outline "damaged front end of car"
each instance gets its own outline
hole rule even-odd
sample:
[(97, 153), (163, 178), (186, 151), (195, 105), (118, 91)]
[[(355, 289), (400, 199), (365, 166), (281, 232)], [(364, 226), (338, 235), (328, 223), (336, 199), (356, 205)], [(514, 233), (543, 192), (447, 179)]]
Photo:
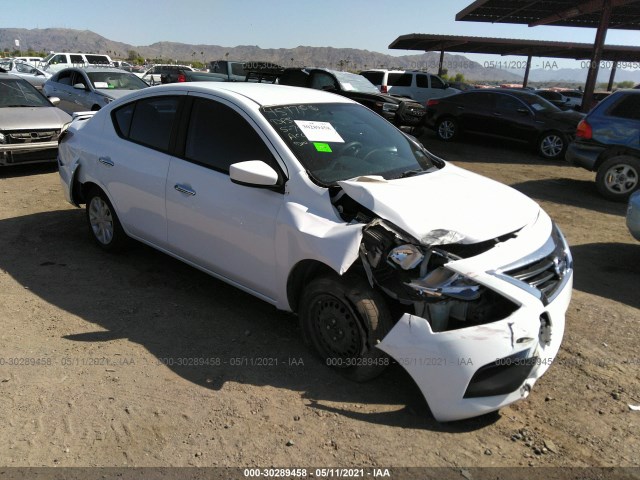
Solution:
[[(431, 230), (419, 240), (388, 220), (381, 218), (365, 208), (358, 208), (345, 197), (334, 203), (343, 218), (363, 224), (357, 267), (363, 271), (371, 285), (385, 293), (397, 316), (396, 324), (377, 346), (408, 371), (425, 397), (435, 418), (440, 421), (458, 420), (488, 413), (527, 396), (536, 381), (552, 363), (558, 351), (564, 330), (564, 316), (571, 296), (572, 274), (572, 259), (566, 242), (560, 231), (542, 210), (532, 223), (489, 240), (475, 241), (454, 230)], [(349, 205), (355, 214), (345, 213), (345, 205)]]

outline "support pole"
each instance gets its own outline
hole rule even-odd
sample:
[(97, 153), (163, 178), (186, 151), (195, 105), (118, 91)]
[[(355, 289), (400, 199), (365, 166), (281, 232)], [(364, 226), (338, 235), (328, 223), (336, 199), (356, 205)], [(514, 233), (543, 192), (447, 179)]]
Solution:
[(587, 79), (583, 98), (582, 107), (582, 112), (588, 112), (593, 104), (593, 95), (595, 88), (604, 44), (611, 15), (612, 7), (611, 0), (603, 0), (603, 8), (600, 21), (595, 38), (593, 53), (589, 67)]
[(523, 82), (523, 88), (527, 87), (530, 70), (532, 57), (530, 54), (527, 59), (527, 61)]
[(443, 72), (444, 54), (444, 49), (442, 49), (440, 55), (438, 72), (438, 76), (442, 76)]
[(609, 80), (607, 88), (607, 91), (612, 91), (614, 81), (618, 63), (617, 61), (614, 61), (612, 66)]

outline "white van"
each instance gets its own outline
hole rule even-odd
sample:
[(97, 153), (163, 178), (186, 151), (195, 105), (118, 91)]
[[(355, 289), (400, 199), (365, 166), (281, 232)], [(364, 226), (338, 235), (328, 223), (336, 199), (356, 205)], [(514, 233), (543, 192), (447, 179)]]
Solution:
[(436, 75), (422, 71), (389, 70), (381, 69), (373, 69), (359, 73), (380, 89), (381, 92), (396, 96), (401, 96), (410, 98), (425, 105), (428, 100), (432, 98), (439, 98), (455, 94), (461, 91), (450, 87), (446, 81)]
[(48, 54), (41, 62), (40, 65), (43, 70), (52, 73), (56, 72), (69, 67), (83, 67), (93, 65), (112, 66), (112, 60), (108, 55), (98, 54), (72, 53), (62, 52)]

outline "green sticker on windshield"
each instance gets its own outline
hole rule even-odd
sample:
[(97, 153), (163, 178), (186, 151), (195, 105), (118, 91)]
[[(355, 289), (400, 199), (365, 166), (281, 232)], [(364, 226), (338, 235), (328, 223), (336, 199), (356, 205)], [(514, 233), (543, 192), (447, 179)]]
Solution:
[(326, 143), (322, 143), (314, 142), (314, 145), (317, 151), (322, 152), (326, 152), (331, 153), (332, 151), (330, 145)]

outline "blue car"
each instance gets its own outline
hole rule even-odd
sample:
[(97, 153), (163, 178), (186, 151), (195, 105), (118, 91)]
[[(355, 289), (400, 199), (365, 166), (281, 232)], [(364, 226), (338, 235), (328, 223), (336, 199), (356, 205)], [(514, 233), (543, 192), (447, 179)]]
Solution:
[(640, 241), (640, 190), (631, 195), (629, 202), (626, 219), (626, 223), (629, 230), (631, 234), (636, 240)]
[(570, 163), (596, 172), (596, 185), (599, 192), (607, 198), (616, 201), (626, 202), (634, 191), (640, 189), (640, 90), (630, 89), (615, 92), (603, 100), (578, 124), (575, 140), (570, 144), (566, 153), (566, 158)]

